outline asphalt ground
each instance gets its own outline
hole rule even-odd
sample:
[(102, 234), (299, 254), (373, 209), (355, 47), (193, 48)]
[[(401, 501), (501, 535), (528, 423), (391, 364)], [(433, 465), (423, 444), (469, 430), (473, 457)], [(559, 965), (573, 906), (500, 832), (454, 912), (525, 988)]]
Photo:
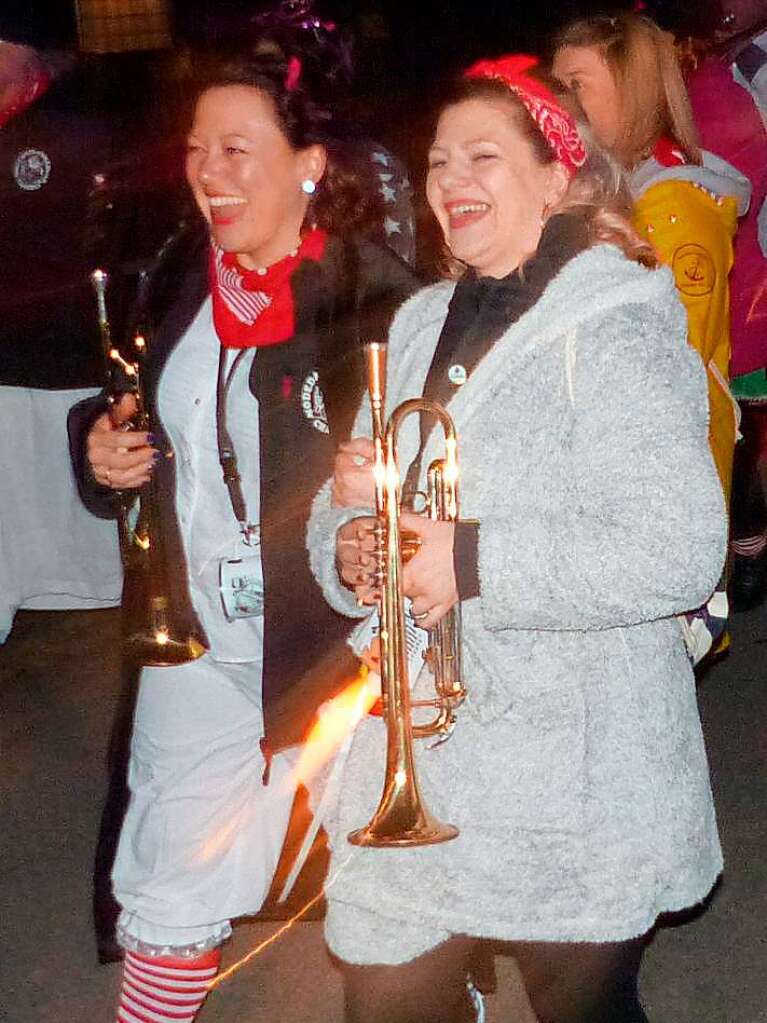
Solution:
[[(125, 682), (120, 673), (118, 611), (30, 612), (20, 614), (7, 644), (0, 651), (0, 739), (2, 743), (0, 865), (0, 1018), (8, 1023), (111, 1022), (120, 975), (120, 964), (99, 965), (92, 916), (94, 851), (115, 750), (110, 738), (115, 717), (125, 713)], [(725, 875), (706, 907), (663, 923), (648, 950), (640, 981), (650, 1023), (767, 1023), (767, 608), (734, 617), (732, 652), (708, 671), (698, 690), (726, 859)], [(201, 1023), (225, 1023), (278, 1020), (282, 1023), (342, 1023), (343, 1011), (339, 978), (322, 942), (321, 905), (291, 927), (269, 907), (257, 921), (241, 922), (225, 952), (224, 966), (256, 953), (210, 994)], [(497, 960), (499, 991), (488, 999), (490, 1023), (533, 1023), (519, 989), (512, 960)], [(313, 857), (288, 910), (295, 913), (317, 890), (323, 860), (321, 848)]]

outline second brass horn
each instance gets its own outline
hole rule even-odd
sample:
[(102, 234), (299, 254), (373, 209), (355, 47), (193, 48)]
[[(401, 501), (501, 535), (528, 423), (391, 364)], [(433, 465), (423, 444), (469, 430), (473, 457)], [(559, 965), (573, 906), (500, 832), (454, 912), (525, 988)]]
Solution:
[(465, 697), (460, 665), (460, 605), (456, 605), (432, 632), (427, 657), (434, 676), (436, 698), (425, 703), (438, 709), (431, 723), (417, 725), (413, 723), (402, 581), (401, 533), (399, 528), (400, 482), (396, 456), (397, 437), (400, 425), (409, 415), (425, 413), (437, 417), (445, 433), (445, 456), (429, 466), (428, 508), (431, 518), (453, 521), (458, 518), (458, 482), (457, 435), (451, 418), (442, 406), (424, 399), (407, 400), (397, 407), (384, 426), (386, 346), (377, 343), (366, 346), (375, 453), (376, 507), (380, 532), (380, 666), (386, 737), (386, 762), (384, 788), (378, 808), (368, 824), (347, 836), (353, 845), (380, 847), (402, 847), (441, 843), (456, 838), (459, 829), (436, 818), (423, 804), (414, 763), (413, 738), (450, 735), (455, 722), (455, 709)]

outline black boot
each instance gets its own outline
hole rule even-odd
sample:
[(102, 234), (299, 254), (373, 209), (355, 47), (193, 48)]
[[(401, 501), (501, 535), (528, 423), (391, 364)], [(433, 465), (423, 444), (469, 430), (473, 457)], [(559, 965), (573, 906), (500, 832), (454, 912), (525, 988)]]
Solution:
[(734, 555), (732, 573), (730, 583), (730, 597), (733, 611), (738, 612), (747, 611), (756, 607), (763, 601), (767, 592), (767, 550), (755, 556)]

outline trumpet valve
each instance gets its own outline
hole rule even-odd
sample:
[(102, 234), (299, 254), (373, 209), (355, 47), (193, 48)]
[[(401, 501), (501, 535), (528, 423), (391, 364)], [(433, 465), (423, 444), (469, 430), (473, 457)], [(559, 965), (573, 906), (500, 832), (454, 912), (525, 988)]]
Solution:
[(421, 536), (411, 531), (404, 531), (401, 533), (400, 548), (403, 563), (407, 564), (418, 552), (422, 544)]

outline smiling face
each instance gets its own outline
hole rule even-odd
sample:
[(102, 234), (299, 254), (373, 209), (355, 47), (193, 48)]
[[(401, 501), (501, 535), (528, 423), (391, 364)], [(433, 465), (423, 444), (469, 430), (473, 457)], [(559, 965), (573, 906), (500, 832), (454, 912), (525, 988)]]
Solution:
[(598, 48), (587, 46), (564, 46), (557, 51), (552, 67), (553, 74), (577, 99), (598, 141), (607, 149), (615, 145), (620, 131), (620, 104), (618, 88), (608, 65)]
[(209, 224), (214, 242), (226, 251), (236, 253), (241, 264), (250, 269), (273, 264), (296, 248), (310, 199), (300, 186), (306, 178), (318, 182), (325, 170), (325, 152), (319, 145), (295, 151), (282, 131), (271, 99), (258, 89), (245, 85), (225, 85), (211, 88), (202, 93), (197, 103), (193, 125), (188, 138), (186, 176), (198, 206)]
[(519, 118), (526, 115), (513, 102), (471, 97), (448, 107), (441, 114), (429, 156), (427, 187), (428, 202), (442, 229), (446, 243), (455, 257), (475, 269), (480, 276), (504, 277), (536, 250), (540, 238), (545, 211), (560, 201), (569, 184), (566, 172), (560, 163), (541, 164), (519, 124)]

